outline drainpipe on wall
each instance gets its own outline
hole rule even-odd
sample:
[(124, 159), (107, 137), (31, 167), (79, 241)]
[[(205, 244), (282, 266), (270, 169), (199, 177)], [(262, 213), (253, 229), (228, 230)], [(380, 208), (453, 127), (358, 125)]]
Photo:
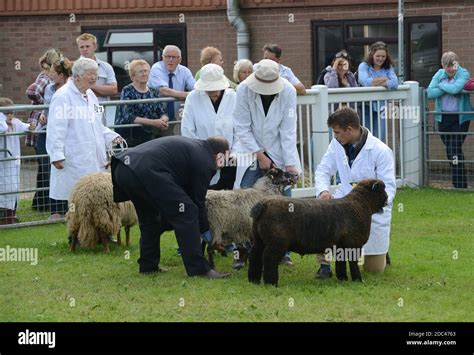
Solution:
[(247, 25), (240, 15), (240, 11), (239, 0), (227, 0), (227, 15), (229, 22), (232, 26), (236, 28), (237, 34), (237, 59), (249, 59), (249, 33)]

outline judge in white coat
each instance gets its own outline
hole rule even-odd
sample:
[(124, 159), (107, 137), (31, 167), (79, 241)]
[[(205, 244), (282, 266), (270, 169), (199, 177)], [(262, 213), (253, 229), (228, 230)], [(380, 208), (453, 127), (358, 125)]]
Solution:
[[(247, 188), (253, 186), (257, 179), (261, 177), (267, 170), (274, 166), (291, 173), (300, 174), (301, 168), (296, 142), (297, 138), (296, 131), (297, 118), (296, 113), (296, 89), (285, 79), (281, 78), (278, 64), (274, 61), (265, 58), (254, 66), (254, 72), (239, 85), (233, 117), (236, 135), (236, 141), (233, 146), (237, 156), (237, 173), (234, 188)], [(287, 265), (293, 265), (288, 252), (281, 262)]]
[[(332, 128), (334, 137), (330, 143), (326, 152), (316, 170), (315, 176), (316, 186), (316, 197), (323, 199), (340, 198), (348, 194), (352, 188), (352, 184), (366, 178), (375, 178), (384, 181), (388, 198), (388, 203), (381, 213), (373, 214), (369, 239), (363, 247), (364, 263), (364, 270), (371, 272), (383, 272), (386, 265), (386, 256), (388, 255), (392, 205), (396, 192), (395, 169), (393, 154), (391, 149), (364, 127), (360, 126), (360, 120), (356, 111), (348, 107), (337, 110), (329, 116), (327, 125)], [(325, 279), (332, 275), (329, 262), (321, 254), (316, 258), (321, 266), (317, 273), (317, 278)], [(332, 195), (330, 191), (330, 177), (338, 171), (341, 182), (340, 188)]]
[[(18, 193), (20, 185), (20, 136), (16, 135), (10, 135), (5, 137), (0, 137), (0, 149), (6, 149), (6, 151), (0, 152), (0, 192), (5, 194), (0, 194), (0, 225), (16, 223), (16, 210), (18, 203)], [(24, 132), (35, 128), (35, 123), (27, 124), (14, 117), (14, 111), (5, 114), (0, 112), (0, 134), (7, 133)], [(13, 101), (7, 98), (0, 98), (0, 106), (13, 106)]]
[[(232, 115), (234, 108), (236, 98), (236, 94), (234, 90), (229, 88), (229, 81), (225, 76), (222, 67), (216, 64), (211, 63), (205, 65), (201, 68), (199, 80), (195, 83), (195, 88), (186, 98), (181, 126), (181, 134), (186, 137), (204, 140), (212, 136), (223, 136), (228, 140), (231, 151), (234, 140), (234, 128)], [(215, 174), (210, 183), (210, 189), (232, 189), (234, 184), (236, 170), (235, 166), (226, 166)]]
[(103, 125), (101, 120), (103, 111), (96, 96), (90, 88), (96, 83), (98, 66), (94, 60), (86, 58), (79, 58), (74, 64), (72, 69), (73, 79), (69, 81), (54, 94), (49, 108), (48, 129), (46, 146), (51, 162), (50, 197), (57, 200), (68, 200), (71, 192), (75, 184), (81, 177), (91, 173), (105, 171), (108, 162), (106, 149), (113, 143), (120, 143), (122, 139), (119, 135)]

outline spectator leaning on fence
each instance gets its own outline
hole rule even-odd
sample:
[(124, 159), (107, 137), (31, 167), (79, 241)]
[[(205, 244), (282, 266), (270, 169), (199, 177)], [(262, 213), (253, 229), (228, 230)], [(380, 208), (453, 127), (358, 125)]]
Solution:
[(280, 63), (282, 52), (282, 50), (280, 46), (276, 44), (265, 44), (263, 48), (264, 53), (263, 54), (263, 59), (269, 59), (274, 61), (279, 64), (280, 77), (285, 79), (289, 81), (295, 88), (298, 95), (306, 95), (306, 90), (304, 86), (301, 82), (295, 75), (291, 69), (291, 68), (287, 67)]
[[(61, 52), (57, 49), (48, 49), (39, 59), (39, 64), (41, 71), (34, 82), (27, 88), (26, 93), (29, 99), (31, 99), (33, 105), (40, 105), (44, 104), (44, 96), (46, 87), (52, 82), (50, 76), (53, 63), (60, 59), (62, 56)], [(49, 199), (47, 191), (42, 190), (35, 193), (32, 203), (32, 208), (41, 212), (49, 210)], [(49, 164), (46, 158), (37, 158), (38, 170), (36, 180), (36, 188), (42, 188), (45, 182), (45, 174), (49, 174)], [(42, 117), (42, 111), (32, 111), (28, 120), (28, 123), (33, 123), (37, 126), (43, 124), (44, 114)], [(42, 147), (38, 148), (37, 143), (38, 135), (32, 133), (26, 135), (25, 142), (27, 146), (34, 146), (37, 156)]]
[(73, 80), (68, 80), (66, 84), (53, 96), (49, 110), (48, 125), (48, 131), (46, 143), (46, 147), (52, 163), (51, 170), (50, 197), (56, 200), (68, 200), (71, 191), (75, 184), (81, 177), (91, 173), (105, 171), (108, 162), (106, 149), (114, 143), (121, 143), (121, 137), (102, 124), (102, 114), (99, 108), (99, 102), (91, 88), (96, 84), (98, 66), (95, 61), (87, 58), (81, 58), (74, 62), (72, 70)]
[[(359, 66), (358, 71), (358, 77), (360, 85), (366, 87), (384, 87), (388, 89), (396, 89), (398, 86), (398, 79), (393, 68), (393, 63), (387, 45), (383, 42), (375, 42), (370, 47), (368, 55)], [(386, 125), (385, 118), (380, 117), (380, 128), (379, 125), (379, 112), (381, 112), (384, 106), (383, 101), (378, 102), (374, 101), (371, 108), (367, 103), (365, 107), (364, 125), (371, 130), (374, 135), (384, 141), (385, 139), (385, 129)], [(372, 122), (370, 122), (370, 115), (372, 112)]]
[(233, 78), (237, 84), (237, 87), (234, 89), (237, 90), (239, 84), (245, 80), (253, 71), (253, 64), (250, 60), (246, 59), (241, 59), (237, 61), (236, 61), (234, 65), (233, 74)]
[[(163, 103), (154, 102), (152, 103), (146, 103), (122, 105), (118, 107), (115, 122), (116, 125), (129, 124), (141, 124), (143, 127), (124, 128), (116, 129), (127, 142), (129, 147), (132, 147), (153, 139), (153, 129), (164, 130), (168, 129), (168, 117), (164, 108)], [(121, 100), (133, 100), (159, 98), (159, 90), (155, 88), (150, 88), (147, 84), (149, 79), (150, 67), (146, 61), (142, 60), (133, 60), (129, 65), (129, 74), (132, 81), (133, 82), (123, 88), (121, 94)]]
[(324, 76), (324, 84), (329, 88), (359, 87), (354, 74), (350, 70), (350, 65), (351, 59), (349, 55), (346, 51), (342, 50), (336, 54), (332, 62), (332, 65), (326, 67), (326, 73)]
[(470, 120), (474, 119), (474, 114), (458, 113), (461, 112), (472, 111), (469, 93), (462, 93), (463, 88), (469, 78), (469, 72), (459, 64), (458, 56), (453, 52), (447, 52), (442, 55), (441, 62), (442, 68), (435, 74), (430, 83), (427, 90), (428, 98), (436, 98), (435, 109), (438, 113), (434, 115), (434, 119), (438, 122), (438, 132), (455, 133), (460, 134), (441, 134), (441, 140), (445, 146), (447, 157), (450, 162), (452, 177), (452, 183), (455, 188), (467, 188), (467, 181), (462, 146), (466, 138), (466, 132), (469, 130)]
[[(386, 191), (388, 196), (388, 204), (383, 209), (382, 213), (377, 213), (372, 216), (371, 230), (368, 242), (363, 246), (364, 256), (364, 270), (371, 272), (383, 272), (388, 258), (392, 203), (396, 193), (395, 167), (392, 150), (377, 138), (373, 136), (369, 130), (360, 126), (360, 121), (357, 112), (350, 108), (346, 107), (338, 110), (330, 115), (327, 122), (328, 126), (332, 128), (334, 136), (315, 173), (316, 189), (316, 196), (321, 199), (341, 198), (347, 195), (352, 189), (354, 183), (366, 178), (373, 178), (382, 180), (385, 184)], [(317, 278), (324, 279), (332, 276), (329, 263), (322, 254), (318, 254), (317, 261), (321, 266), (316, 275)], [(341, 186), (333, 196), (330, 192), (331, 178), (337, 171), (341, 181)]]
[[(181, 100), (185, 100), (190, 91), (194, 90), (195, 81), (190, 70), (186, 67), (180, 64), (182, 60), (181, 51), (177, 46), (169, 45), (163, 49), (162, 61), (156, 63), (152, 66), (150, 76), (148, 83), (148, 87), (159, 89), (160, 96), (165, 97), (172, 97)], [(179, 110), (180, 105), (179, 101), (166, 103), (168, 116), (171, 121), (175, 121)]]
[[(45, 104), (50, 104), (53, 96), (56, 92), (58, 90), (65, 85), (68, 80), (72, 75), (72, 69), (73, 63), (66, 58), (62, 58), (53, 63), (53, 64), (50, 76), (53, 82), (46, 87), (44, 95), (44, 100)], [(47, 154), (46, 146), (47, 122), (49, 115), (49, 109), (43, 111), (43, 114), (36, 129), (44, 133), (38, 134), (37, 145), (37, 154)], [(49, 219), (52, 220), (63, 218), (67, 209), (67, 201), (63, 201), (52, 199), (50, 199), (50, 210), (51, 214)], [(44, 191), (49, 197), (50, 175), (50, 161), (49, 156), (45, 158), (45, 164), (47, 164), (47, 169), (44, 170), (44, 175), (43, 186), (49, 189)]]
[[(34, 123), (27, 124), (14, 117), (15, 112), (11, 111), (4, 113), (0, 112), (0, 149), (6, 149), (7, 151), (0, 151), (0, 193), (12, 193), (10, 194), (0, 194), (0, 225), (17, 223), (16, 210), (18, 206), (18, 202), (20, 183), (20, 136), (11, 135), (6, 137), (1, 135), (8, 133), (23, 132), (36, 129)], [(14, 104), (12, 100), (8, 98), (0, 98), (0, 107), (13, 106)]]

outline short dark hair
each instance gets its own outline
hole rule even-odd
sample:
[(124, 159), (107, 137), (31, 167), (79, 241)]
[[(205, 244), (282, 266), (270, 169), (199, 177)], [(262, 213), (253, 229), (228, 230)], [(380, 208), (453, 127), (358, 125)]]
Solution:
[(357, 112), (353, 109), (349, 107), (343, 107), (330, 114), (327, 121), (327, 126), (332, 128), (336, 126), (340, 127), (341, 129), (346, 130), (349, 126), (355, 129), (360, 128), (360, 120)]
[(280, 58), (282, 53), (282, 51), (281, 47), (277, 44), (265, 44), (263, 48), (263, 51), (267, 51), (276, 55), (277, 58)]
[(212, 136), (208, 138), (207, 137), (207, 142), (210, 144), (213, 154), (217, 154), (221, 153), (225, 154), (225, 152), (229, 150), (229, 144), (226, 138), (222, 136)]

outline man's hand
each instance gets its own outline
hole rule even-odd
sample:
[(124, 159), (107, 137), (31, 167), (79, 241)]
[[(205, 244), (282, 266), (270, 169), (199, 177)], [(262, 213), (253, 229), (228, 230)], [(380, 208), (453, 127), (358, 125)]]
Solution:
[(38, 120), (41, 125), (46, 125), (47, 122), (47, 118), (46, 117), (42, 112), (39, 118), (39, 120)]
[(386, 77), (376, 77), (378, 78), (374, 78), (372, 82), (372, 86), (386, 86), (386, 83), (389, 79)]
[(123, 138), (120, 136), (119, 136), (115, 138), (112, 142), (114, 145), (119, 144), (123, 142)]
[(259, 152), (257, 152), (257, 158), (259, 165), (260, 169), (264, 171), (268, 171), (270, 169), (272, 165), (272, 161), (261, 151)]
[(166, 116), (162, 116), (162, 118), (154, 120), (155, 126), (156, 127), (161, 130), (165, 130), (168, 129), (169, 126), (168, 121), (168, 117)]
[(209, 230), (205, 231), (205, 232), (201, 234), (201, 239), (205, 242), (209, 244), (212, 242), (212, 236)]
[(32, 122), (32, 124), (31, 122), (28, 129), (31, 131), (34, 131), (36, 127), (36, 124)]
[(319, 194), (318, 198), (322, 200), (328, 200), (333, 199), (333, 198), (332, 194), (328, 191), (323, 191)]
[(55, 168), (59, 170), (64, 169), (65, 160), (63, 160), (65, 159), (53, 162), (51, 163), (53, 164)]
[(299, 175), (299, 173), (295, 166), (286, 166), (285, 169), (286, 172), (291, 173), (295, 175)]

